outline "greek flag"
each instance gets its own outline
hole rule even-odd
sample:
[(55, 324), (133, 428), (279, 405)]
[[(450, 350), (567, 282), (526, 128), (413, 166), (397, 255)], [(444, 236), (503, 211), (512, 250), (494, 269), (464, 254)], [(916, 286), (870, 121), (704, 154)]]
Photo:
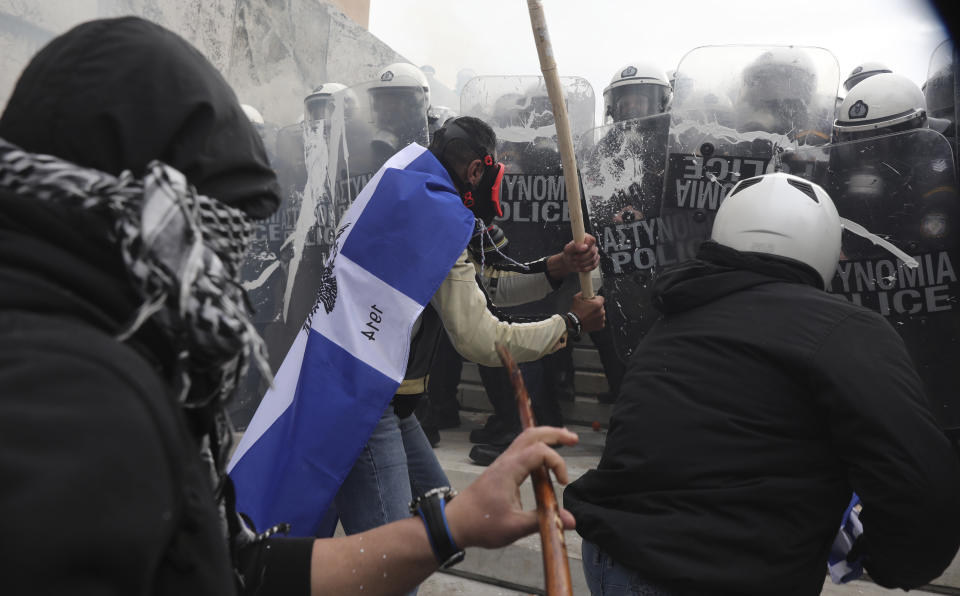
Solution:
[(828, 571), (833, 583), (840, 584), (855, 580), (861, 577), (863, 573), (863, 561), (861, 556), (851, 563), (847, 558), (856, 540), (863, 532), (863, 526), (859, 519), (859, 510), (860, 500), (858, 495), (854, 493), (842, 517), (840, 530), (835, 538), (828, 556)]
[(327, 509), (402, 380), (406, 369), (413, 325), (468, 243), (474, 224), (474, 215), (464, 207), (446, 170), (430, 152), (413, 143), (392, 157), (370, 180), (340, 221), (336, 244), (323, 270), (316, 273), (321, 280), (317, 303), (279, 368), (273, 387), (265, 395), (227, 467), (236, 488), (238, 510), (250, 516), (258, 530), (283, 522), (291, 523), (293, 536), (313, 536)]

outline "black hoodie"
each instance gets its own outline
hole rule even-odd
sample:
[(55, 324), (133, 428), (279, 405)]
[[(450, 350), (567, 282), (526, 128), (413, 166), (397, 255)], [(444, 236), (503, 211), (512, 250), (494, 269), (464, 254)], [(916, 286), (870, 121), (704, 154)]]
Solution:
[[(147, 323), (128, 343), (113, 339), (139, 305), (117, 248), (106, 236), (110, 223), (96, 214), (14, 195), (0, 187), (0, 459), (0, 572), (4, 594), (233, 594), (237, 586), (233, 565), (243, 562), (247, 589), (265, 588), (277, 580), (290, 594), (307, 591), (311, 541), (283, 540), (232, 554), (215, 506), (208, 466), (201, 463), (198, 442), (211, 434), (211, 412), (181, 412), (168, 379), (174, 356), (161, 334)], [(124, 18), (86, 23), (57, 38), (38, 53), (24, 71), (0, 121), (0, 137), (31, 152), (45, 153), (116, 175), (126, 169), (140, 177), (149, 161), (159, 159), (181, 171), (200, 192), (262, 218), (279, 205), (279, 189), (258, 135), (246, 119), (232, 90), (209, 62), (179, 36), (142, 19)]]
[(659, 280), (654, 299), (664, 314), (638, 346), (629, 363), (600, 464), (565, 489), (564, 504), (576, 516), (578, 533), (642, 576), (674, 587), (678, 594), (819, 594), (824, 580), (827, 555), (852, 490), (862, 498), (865, 533), (855, 548), (867, 557), (867, 570), (880, 585), (913, 588), (931, 581), (952, 561), (960, 539), (960, 464), (932, 417), (902, 340), (881, 316), (822, 291), (814, 270), (775, 259), (744, 254), (707, 242), (699, 260), (680, 267)]

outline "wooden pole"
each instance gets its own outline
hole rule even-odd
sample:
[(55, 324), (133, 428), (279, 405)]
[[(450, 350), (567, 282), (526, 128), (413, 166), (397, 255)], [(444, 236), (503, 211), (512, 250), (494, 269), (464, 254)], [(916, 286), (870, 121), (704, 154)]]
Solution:
[[(548, 32), (543, 8), (540, 0), (528, 0), (528, 5), (532, 27), (540, 62), (542, 74), (545, 80), (553, 111), (564, 174), (566, 192), (574, 241), (583, 243), (585, 234), (577, 166), (568, 114)], [(590, 272), (580, 272), (579, 277), (583, 298), (592, 298), (594, 294)]]
[[(563, 523), (559, 515), (559, 505), (546, 467), (542, 466), (531, 473), (537, 506), (544, 565), (545, 587), (547, 596), (573, 596), (572, 583), (564, 535)], [(508, 372), (516, 396), (522, 427), (526, 429), (534, 426), (535, 422), (529, 397), (519, 369), (511, 354), (504, 344), (498, 342), (495, 346), (501, 361)]]

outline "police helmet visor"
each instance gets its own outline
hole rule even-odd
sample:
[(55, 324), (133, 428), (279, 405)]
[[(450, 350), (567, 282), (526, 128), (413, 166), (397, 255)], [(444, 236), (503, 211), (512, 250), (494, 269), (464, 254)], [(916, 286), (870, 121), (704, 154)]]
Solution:
[(609, 103), (611, 115), (615, 122), (654, 115), (663, 112), (669, 91), (666, 86), (651, 84), (637, 84), (615, 87), (609, 91)]
[(923, 117), (917, 117), (888, 126), (880, 126), (873, 128), (868, 128), (856, 127), (858, 130), (850, 130), (849, 128), (837, 125), (834, 126), (832, 140), (833, 143), (843, 143), (867, 139), (910, 130), (923, 127), (925, 120)]
[(373, 111), (378, 119), (387, 119), (399, 117), (407, 117), (426, 118), (426, 95), (422, 88), (414, 87), (383, 87), (370, 90)]
[(321, 96), (319, 97), (308, 97), (304, 103), (305, 118), (309, 121), (328, 120), (333, 114), (335, 105), (331, 96)]

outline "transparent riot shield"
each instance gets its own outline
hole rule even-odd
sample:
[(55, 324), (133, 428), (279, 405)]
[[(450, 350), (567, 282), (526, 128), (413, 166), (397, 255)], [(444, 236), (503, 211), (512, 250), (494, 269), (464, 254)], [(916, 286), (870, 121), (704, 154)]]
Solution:
[(859, 141), (816, 148), (801, 148), (784, 160), (787, 170), (815, 181), (828, 191), (842, 217), (860, 225), (915, 258), (919, 266), (910, 269), (881, 246), (845, 230), (841, 260), (829, 291), (882, 314), (901, 335), (919, 372), (938, 422), (946, 429), (960, 429), (960, 286), (957, 267), (960, 263), (960, 202), (951, 146), (943, 136), (927, 128)]
[[(496, 221), (508, 238), (511, 258), (520, 261), (533, 260), (558, 251), (572, 238), (564, 182), (552, 108), (543, 79), (537, 76), (489, 77), (474, 77), (467, 82), (461, 93), (460, 113), (465, 116), (474, 116), (490, 124), (498, 138), (497, 157), (506, 167), (501, 187), (501, 201), (503, 216)], [(594, 127), (595, 98), (591, 85), (583, 78), (565, 77), (561, 79), (574, 139)]]
[[(270, 218), (253, 222), (254, 235), (241, 270), (242, 285), (246, 290), (253, 312), (252, 319), (257, 330), (267, 341), (271, 368), (275, 373), (287, 350), (277, 339), (284, 324), (285, 296), (293, 247), (285, 241), (293, 235), (301, 206), (307, 175), (305, 163), (302, 122), (278, 129), (275, 139), (275, 147), (269, 149), (272, 167), (276, 171), (281, 190), (281, 205)], [(255, 411), (267, 387), (267, 382), (255, 367), (251, 367), (228, 408), (233, 423), (239, 429), (244, 429)]]
[(661, 265), (683, 262), (693, 258), (700, 243), (708, 237), (717, 208), (726, 195), (739, 180), (775, 171), (782, 152), (800, 147), (821, 145), (829, 142), (840, 72), (836, 60), (829, 51), (819, 48), (791, 46), (709, 46), (694, 49), (683, 57), (676, 72), (677, 84), (672, 106), (668, 151), (659, 240), (663, 254)]
[[(277, 371), (305, 318), (315, 301), (318, 281), (315, 273), (323, 264), (330, 249), (337, 220), (349, 204), (349, 197), (343, 195), (337, 177), (347, 169), (344, 97), (329, 97), (328, 105), (306, 113), (303, 121), (280, 129), (276, 136), (276, 145), (270, 152), (282, 193), (282, 203), (278, 211), (267, 220), (255, 222), (254, 241), (243, 266), (242, 281), (254, 310), (253, 322), (267, 343), (272, 371)], [(231, 406), (231, 415), (236, 426), (244, 428), (267, 388), (267, 382), (252, 367)]]
[(659, 227), (663, 225), (660, 213), (670, 119), (669, 113), (612, 124), (595, 129), (582, 137), (576, 151), (591, 232), (597, 237), (601, 258), (602, 285), (608, 321), (619, 357), (626, 362), (633, 349), (659, 315), (651, 303), (652, 281), (662, 261), (656, 240)]
[(931, 120), (931, 127), (943, 132), (952, 146), (956, 165), (958, 156), (958, 143), (957, 122), (960, 115), (960, 66), (960, 57), (952, 40), (946, 40), (936, 48), (930, 59), (927, 78), (922, 88), (926, 99), (928, 116)]

